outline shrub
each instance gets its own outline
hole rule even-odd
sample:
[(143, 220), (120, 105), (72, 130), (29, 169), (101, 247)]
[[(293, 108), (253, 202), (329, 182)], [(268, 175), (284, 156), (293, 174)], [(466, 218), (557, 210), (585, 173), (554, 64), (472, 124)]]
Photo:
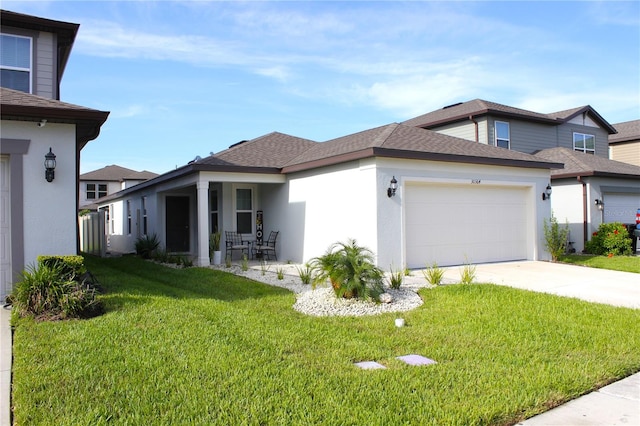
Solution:
[(604, 223), (599, 226), (598, 231), (593, 233), (591, 238), (585, 245), (585, 251), (592, 254), (601, 255), (630, 255), (632, 252), (632, 241), (625, 225), (619, 222), (612, 223)]
[(427, 266), (427, 269), (423, 271), (423, 274), (428, 283), (432, 285), (440, 285), (442, 282), (444, 274), (444, 270), (438, 266), (435, 261), (431, 266)]
[(346, 243), (336, 243), (329, 247), (324, 255), (312, 259), (310, 263), (314, 275), (313, 286), (325, 282), (329, 279), (337, 296), (345, 298), (377, 299), (383, 291), (383, 271), (374, 265), (374, 256), (370, 250), (357, 244), (355, 240), (351, 239)]
[(151, 258), (160, 245), (158, 238), (155, 234), (147, 235), (140, 237), (136, 240), (135, 245), (136, 253), (145, 259)]
[(21, 273), (21, 280), (17, 283), (12, 295), (11, 299), (19, 315), (24, 316), (31, 315), (41, 319), (62, 319), (94, 316), (102, 312), (102, 303), (96, 299), (96, 290), (94, 286), (79, 278), (73, 273), (69, 273), (67, 264), (63, 262), (55, 262), (47, 258), (36, 266), (31, 266)]
[(300, 279), (303, 284), (310, 284), (313, 278), (313, 275), (311, 267), (308, 263), (301, 267), (297, 267), (298, 274)]
[(389, 283), (390, 288), (394, 289), (398, 289), (400, 288), (402, 284), (404, 279), (405, 271), (404, 269), (396, 270), (392, 267), (390, 268)]
[(47, 266), (51, 268), (57, 268), (62, 275), (71, 279), (82, 276), (86, 271), (84, 264), (84, 258), (79, 255), (39, 255), (37, 259), (38, 264)]
[(552, 261), (556, 262), (559, 256), (563, 255), (565, 252), (569, 231), (568, 224), (566, 224), (561, 228), (557, 220), (552, 214), (548, 223), (546, 218), (543, 223), (544, 227), (545, 245), (546, 249), (550, 253)]

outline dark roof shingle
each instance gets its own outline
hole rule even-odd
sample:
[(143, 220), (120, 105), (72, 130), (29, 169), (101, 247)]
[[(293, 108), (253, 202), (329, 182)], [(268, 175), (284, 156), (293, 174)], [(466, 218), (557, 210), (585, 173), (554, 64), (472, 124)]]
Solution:
[(80, 180), (89, 181), (115, 181), (120, 182), (128, 180), (142, 180), (140, 181), (151, 179), (157, 176), (157, 174), (146, 170), (141, 172), (115, 165), (111, 165), (100, 169), (85, 173), (80, 175)]
[(576, 151), (566, 148), (557, 147), (541, 150), (533, 155), (551, 161), (564, 164), (564, 168), (550, 171), (552, 178), (561, 178), (581, 176), (601, 176), (640, 179), (640, 167), (630, 164), (616, 161), (597, 156)]
[(617, 134), (609, 136), (609, 144), (615, 143), (631, 141), (636, 140), (640, 140), (640, 120), (633, 120), (630, 121), (613, 124), (613, 127), (617, 130)]

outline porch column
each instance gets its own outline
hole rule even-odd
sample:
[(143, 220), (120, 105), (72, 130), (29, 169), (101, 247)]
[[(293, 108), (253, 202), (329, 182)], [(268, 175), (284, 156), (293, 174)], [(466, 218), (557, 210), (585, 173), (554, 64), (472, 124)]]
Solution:
[(209, 251), (209, 182), (199, 179), (197, 183), (197, 215), (198, 243), (197, 258), (195, 262), (198, 266), (210, 266)]

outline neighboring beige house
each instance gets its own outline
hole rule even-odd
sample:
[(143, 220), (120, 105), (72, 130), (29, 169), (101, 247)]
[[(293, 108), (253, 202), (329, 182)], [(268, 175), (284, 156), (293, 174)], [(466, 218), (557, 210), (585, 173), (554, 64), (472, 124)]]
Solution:
[[(79, 159), (81, 149), (90, 141), (96, 138), (109, 113), (66, 103), (60, 101), (60, 83), (79, 25), (0, 10), (0, 70), (1, 74), (0, 101), (1, 136), (0, 145), (0, 301), (11, 292), (14, 282), (25, 267), (35, 263), (39, 255), (66, 255), (78, 253), (78, 228), (77, 224)], [(55, 169), (45, 173), (45, 159), (55, 154)]]
[(79, 189), (79, 209), (95, 209), (94, 203), (99, 199), (106, 196), (138, 184), (158, 176), (156, 173), (150, 172), (145, 170), (140, 172), (116, 165), (111, 165), (100, 169), (85, 173), (80, 175), (79, 180), (80, 184)]
[(609, 135), (610, 159), (640, 166), (640, 120), (633, 120), (612, 125), (617, 130), (617, 134)]

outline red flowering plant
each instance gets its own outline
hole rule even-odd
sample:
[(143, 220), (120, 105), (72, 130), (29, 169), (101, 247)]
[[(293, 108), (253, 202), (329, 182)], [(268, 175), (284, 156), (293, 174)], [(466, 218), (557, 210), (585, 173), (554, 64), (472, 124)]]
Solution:
[(606, 255), (610, 257), (617, 255), (630, 255), (632, 250), (632, 242), (625, 225), (619, 222), (605, 223), (601, 224), (597, 232), (593, 232), (591, 240), (586, 243), (585, 251), (592, 254), (601, 255)]

